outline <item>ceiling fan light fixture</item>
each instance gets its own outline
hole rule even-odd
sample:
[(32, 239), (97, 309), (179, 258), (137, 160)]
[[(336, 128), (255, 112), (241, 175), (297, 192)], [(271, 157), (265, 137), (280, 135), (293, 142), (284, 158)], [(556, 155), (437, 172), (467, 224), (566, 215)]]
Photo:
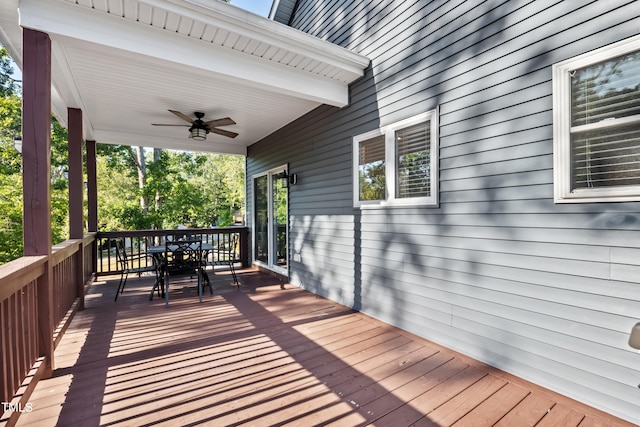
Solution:
[[(211, 132), (230, 138), (234, 138), (238, 136), (238, 134), (234, 132), (218, 128), (218, 126), (225, 126), (236, 125), (235, 121), (228, 117), (206, 121), (206, 122), (202, 120), (205, 114), (202, 112), (194, 112), (196, 119), (194, 120), (179, 111), (170, 109), (168, 111), (183, 120), (191, 124), (189, 128), (189, 138), (194, 140), (201, 141), (206, 140), (206, 135)], [(188, 126), (183, 124), (164, 124), (152, 123), (153, 126)]]
[(206, 128), (201, 127), (193, 125), (189, 130), (190, 132), (189, 138), (199, 141), (202, 141), (206, 140), (206, 136), (208, 132)]

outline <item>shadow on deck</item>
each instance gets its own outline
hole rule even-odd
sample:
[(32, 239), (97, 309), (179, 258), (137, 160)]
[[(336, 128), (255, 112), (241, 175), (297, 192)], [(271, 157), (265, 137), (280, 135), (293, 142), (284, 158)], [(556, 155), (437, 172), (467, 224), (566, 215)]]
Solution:
[(86, 298), (86, 309), (76, 315), (57, 349), (54, 377), (40, 382), (30, 400), (31, 411), (22, 414), (18, 426), (166, 425), (267, 426), (273, 425), (408, 426), (550, 425), (554, 426), (629, 425), (610, 416), (349, 309), (252, 270), (239, 271), (240, 289), (231, 285), (231, 276), (222, 272), (213, 276), (214, 296), (205, 291), (203, 304), (198, 303), (197, 293), (193, 287), (173, 286), (168, 309), (161, 298), (148, 299), (152, 278), (130, 278), (124, 293), (113, 303), (117, 280), (96, 282)]

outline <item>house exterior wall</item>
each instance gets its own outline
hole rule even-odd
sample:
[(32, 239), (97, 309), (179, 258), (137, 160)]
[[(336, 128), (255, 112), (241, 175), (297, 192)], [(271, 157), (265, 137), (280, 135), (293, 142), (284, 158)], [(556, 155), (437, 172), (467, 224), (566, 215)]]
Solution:
[(290, 20), (293, 15), (296, 4), (296, 0), (275, 0), (276, 5), (276, 9), (271, 19), (278, 22), (288, 25)]
[[(373, 61), (365, 76), (350, 87), (351, 105), (342, 109), (322, 106), (248, 148), (247, 164), (248, 225), (252, 225), (252, 175), (289, 162), (289, 171), (298, 174), (298, 184), (290, 187), (290, 281), (294, 284), (618, 416), (640, 424), (640, 354), (628, 347), (629, 332), (640, 316), (640, 203), (554, 204), (553, 183), (552, 64), (640, 33), (639, 2), (614, 0), (581, 2), (542, 0), (486, 1), (379, 1), (300, 0), (290, 25), (369, 57)], [(438, 207), (353, 208), (352, 137), (426, 111), (439, 107), (440, 203)]]

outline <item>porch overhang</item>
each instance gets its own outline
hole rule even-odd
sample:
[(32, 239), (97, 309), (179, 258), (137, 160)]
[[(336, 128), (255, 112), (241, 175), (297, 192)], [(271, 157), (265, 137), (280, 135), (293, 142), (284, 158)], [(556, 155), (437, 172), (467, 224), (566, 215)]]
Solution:
[[(103, 143), (222, 153), (245, 154), (248, 146), (322, 104), (343, 107), (349, 103), (348, 85), (362, 76), (369, 62), (368, 58), (328, 42), (217, 0), (127, 0), (123, 1), (43, 0), (7, 0), (0, 7), (0, 40), (20, 67), (22, 63), (21, 27), (37, 30), (48, 34), (52, 42), (52, 109), (55, 116), (65, 124), (68, 107), (83, 110), (84, 138)], [(187, 129), (182, 127), (155, 127), (152, 123), (181, 123), (168, 109), (192, 115), (194, 111), (203, 111), (207, 120), (230, 116), (238, 124), (223, 128), (240, 134), (235, 140), (210, 133), (205, 142), (189, 140)]]

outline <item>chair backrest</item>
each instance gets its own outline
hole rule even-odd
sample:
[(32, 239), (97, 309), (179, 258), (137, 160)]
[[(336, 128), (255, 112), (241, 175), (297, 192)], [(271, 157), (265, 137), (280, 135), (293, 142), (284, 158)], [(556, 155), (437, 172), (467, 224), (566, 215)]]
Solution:
[(126, 250), (124, 238), (115, 238), (114, 241), (116, 257), (117, 262), (119, 270), (125, 270), (129, 268)]
[(228, 253), (227, 254), (229, 262), (233, 262), (235, 260), (236, 256), (236, 249), (238, 245), (239, 238), (239, 234), (233, 233), (230, 238), (228, 249)]
[(238, 234), (232, 233), (233, 234), (223, 235), (221, 240), (218, 243), (215, 249), (216, 254), (215, 261), (221, 264), (226, 264), (235, 260), (236, 249), (238, 242)]
[(166, 267), (169, 272), (191, 272), (201, 267), (202, 259), (202, 239), (185, 239), (183, 240), (169, 241), (165, 242), (165, 253)]

